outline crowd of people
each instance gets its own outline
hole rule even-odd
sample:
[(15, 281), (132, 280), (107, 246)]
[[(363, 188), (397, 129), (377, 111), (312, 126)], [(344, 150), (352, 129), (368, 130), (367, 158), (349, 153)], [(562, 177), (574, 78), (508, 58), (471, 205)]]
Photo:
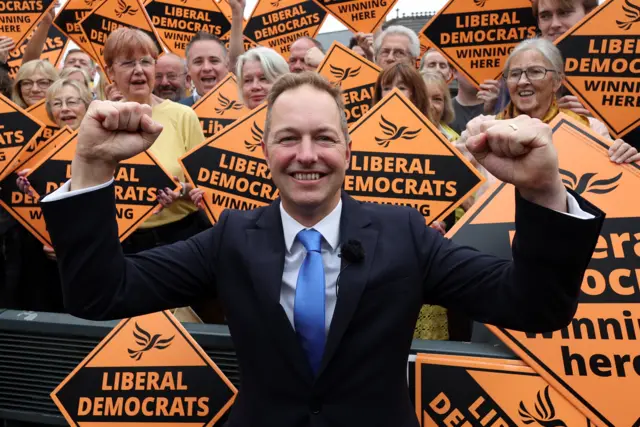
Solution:
[[(0, 35), (0, 92), (25, 109), (45, 99), (48, 116), (59, 126), (77, 130), (92, 100), (129, 101), (150, 105), (152, 118), (163, 125), (164, 131), (150, 150), (175, 179), (176, 187), (157, 190), (161, 209), (122, 243), (125, 253), (131, 254), (186, 239), (212, 226), (201, 210), (202, 192), (187, 182), (178, 161), (181, 156), (205, 140), (198, 118), (191, 107), (222, 80), (230, 71), (236, 74), (240, 100), (251, 110), (266, 101), (275, 82), (285, 74), (316, 70), (324, 55), (324, 47), (314, 38), (302, 37), (291, 45), (288, 61), (272, 49), (260, 46), (244, 52), (241, 30), (244, 0), (230, 0), (233, 19), (229, 48), (213, 34), (197, 33), (186, 47), (185, 59), (170, 53), (161, 54), (151, 39), (139, 30), (122, 28), (110, 33), (104, 49), (106, 69), (101, 71), (89, 55), (78, 49), (68, 51), (60, 71), (39, 56), (53, 18), (53, 14), (43, 20), (28, 44), (22, 64), (12, 81), (5, 63), (14, 44)], [(349, 45), (353, 52), (375, 62), (383, 69), (375, 85), (374, 104), (395, 88), (399, 89), (425, 117), (487, 177), (487, 184), (449, 217), (431, 225), (443, 234), (459, 220), (477, 197), (496, 179), (479, 165), (465, 148), (467, 123), (481, 115), (490, 115), (499, 120), (513, 118), (524, 114), (549, 124), (560, 112), (609, 138), (606, 127), (563, 87), (563, 57), (552, 42), (598, 5), (596, 0), (534, 0), (532, 6), (539, 25), (540, 37), (523, 42), (514, 49), (506, 61), (502, 80), (488, 80), (476, 88), (434, 48), (420, 58), (420, 43), (416, 32), (401, 26), (389, 26), (374, 34), (355, 34)], [(53, 249), (43, 246), (6, 212), (1, 212), (0, 229), (2, 248), (0, 287), (0, 307), (45, 311), (64, 311)], [(415, 338), (465, 340), (470, 338), (470, 323), (439, 307), (424, 306), (415, 334)], [(612, 145), (610, 160), (619, 164), (638, 161), (640, 157), (636, 148), (640, 142), (616, 140)], [(202, 321), (224, 323), (224, 314), (210, 301), (193, 308)], [(26, 169), (13, 176), (22, 192), (31, 193)], [(452, 96), (451, 83), (456, 81), (458, 91)]]

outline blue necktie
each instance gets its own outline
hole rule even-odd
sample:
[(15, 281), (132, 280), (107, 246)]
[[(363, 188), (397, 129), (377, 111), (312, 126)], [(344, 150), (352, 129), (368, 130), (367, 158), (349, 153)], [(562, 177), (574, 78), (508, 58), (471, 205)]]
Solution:
[(318, 231), (311, 229), (299, 231), (297, 238), (305, 247), (307, 254), (299, 271), (296, 288), (294, 311), (294, 322), (296, 331), (315, 375), (319, 370), (325, 346), (325, 278), (323, 262), (321, 252), (321, 242), (322, 236)]

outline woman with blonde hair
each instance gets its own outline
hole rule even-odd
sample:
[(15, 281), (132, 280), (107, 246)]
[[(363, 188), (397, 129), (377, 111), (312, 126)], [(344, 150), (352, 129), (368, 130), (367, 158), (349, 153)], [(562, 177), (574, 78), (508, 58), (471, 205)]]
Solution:
[(12, 90), (12, 101), (22, 108), (27, 108), (35, 104), (46, 97), (46, 93), (48, 89), (54, 81), (58, 80), (59, 75), (54, 66), (47, 61), (43, 60), (32, 60), (23, 64), (18, 71), (15, 78)]
[[(77, 81), (83, 84), (91, 92), (92, 83), (91, 79), (88, 73), (84, 69), (72, 67), (68, 67), (61, 70), (59, 75), (60, 79), (68, 79)], [(92, 100), (94, 96), (91, 94)]]
[(274, 50), (266, 47), (259, 46), (251, 49), (238, 57), (236, 67), (236, 74), (239, 84), (239, 89), (241, 100), (249, 109), (253, 109), (265, 101), (274, 82), (281, 76), (289, 72), (289, 67), (287, 61)]
[(425, 82), (429, 96), (432, 123), (433, 122), (448, 140), (452, 142), (457, 140), (460, 136), (448, 126), (455, 118), (452, 100), (447, 83), (441, 73), (433, 71), (422, 72), (422, 76)]

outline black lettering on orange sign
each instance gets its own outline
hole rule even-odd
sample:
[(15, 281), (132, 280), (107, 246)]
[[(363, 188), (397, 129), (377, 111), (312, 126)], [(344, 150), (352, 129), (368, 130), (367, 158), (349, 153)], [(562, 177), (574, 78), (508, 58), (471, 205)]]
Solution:
[(247, 36), (259, 43), (259, 42), (304, 30), (317, 26), (321, 23), (326, 14), (319, 6), (312, 2), (305, 2), (300, 4), (277, 10), (263, 15), (253, 16), (247, 24), (244, 31)]
[[(570, 49), (564, 49), (565, 61), (565, 72), (572, 76), (634, 78), (640, 78), (640, 39), (636, 36), (586, 36), (572, 35), (570, 39)], [(640, 82), (627, 82), (632, 83), (630, 89), (635, 89), (637, 94), (637, 90), (640, 86)], [(605, 84), (601, 82), (598, 86)]]
[[(230, 30), (230, 24), (226, 18), (222, 13), (169, 4), (155, 1), (146, 6), (146, 10), (151, 18), (153, 25), (158, 29), (180, 31), (195, 34), (196, 32), (203, 31), (220, 37), (225, 34)], [(168, 32), (165, 37), (169, 36)]]
[(354, 123), (367, 113), (371, 107), (372, 101), (374, 95), (375, 85), (371, 84), (344, 90), (342, 96), (348, 123)]

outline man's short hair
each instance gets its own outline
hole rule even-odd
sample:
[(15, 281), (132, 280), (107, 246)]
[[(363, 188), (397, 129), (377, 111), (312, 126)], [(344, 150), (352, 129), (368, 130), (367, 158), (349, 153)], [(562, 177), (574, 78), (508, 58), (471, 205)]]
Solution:
[(73, 48), (68, 51), (65, 57), (65, 59), (71, 55), (76, 53), (80, 53), (86, 55), (89, 59), (89, 60), (91, 67), (95, 67), (96, 66), (95, 62), (91, 56), (87, 53), (81, 49), (77, 48)]
[(341, 128), (347, 144), (350, 140), (347, 120), (342, 97), (342, 92), (339, 86), (335, 86), (318, 73), (310, 71), (306, 71), (301, 73), (289, 73), (285, 74), (276, 80), (269, 93), (267, 99), (267, 114), (264, 133), (265, 137), (265, 143), (271, 127), (272, 113), (273, 106), (278, 98), (284, 93), (305, 86), (310, 86), (318, 91), (326, 93), (333, 98), (339, 111)]
[(322, 52), (325, 53), (324, 48), (321, 42), (314, 38), (309, 36), (302, 36), (297, 39), (296, 40), (294, 43), (300, 40), (307, 40), (311, 41), (314, 45), (316, 47)]
[(218, 37), (212, 34), (202, 31), (196, 33), (186, 46), (185, 53), (186, 58), (188, 63), (189, 59), (189, 55), (192, 47), (196, 42), (201, 41), (213, 41), (217, 43), (221, 46), (223, 54), (223, 58), (226, 58), (227, 54), (227, 50), (225, 45), (223, 41)]
[(391, 35), (402, 35), (407, 37), (410, 41), (409, 52), (413, 58), (418, 58), (420, 55), (420, 42), (416, 33), (412, 30), (406, 27), (397, 25), (390, 26), (377, 36), (374, 41), (374, 56), (378, 57), (380, 51), (385, 38)]
[[(598, 0), (553, 0), (557, 3), (561, 10), (570, 10), (574, 8), (576, 3), (581, 1), (584, 8), (586, 14), (590, 13), (594, 9), (598, 6)], [(539, 0), (532, 0), (532, 8), (534, 17), (538, 20), (539, 6)]]
[(186, 60), (178, 55), (175, 54), (170, 52), (166, 52), (157, 60), (159, 60), (166, 57), (173, 58), (177, 59), (181, 65), (181, 69), (182, 68), (184, 73), (188, 72)]

